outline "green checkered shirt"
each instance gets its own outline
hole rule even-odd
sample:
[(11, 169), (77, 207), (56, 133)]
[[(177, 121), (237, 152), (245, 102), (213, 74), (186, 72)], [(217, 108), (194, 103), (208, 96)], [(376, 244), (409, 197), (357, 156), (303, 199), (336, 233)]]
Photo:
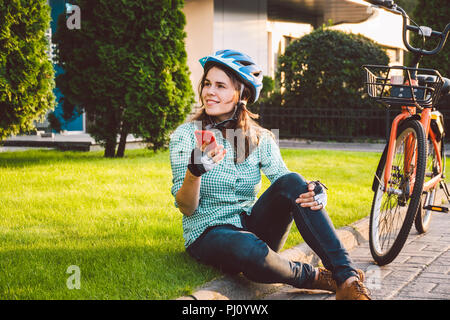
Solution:
[[(210, 226), (228, 224), (241, 227), (240, 213), (245, 211), (248, 215), (257, 199), (257, 195), (261, 188), (261, 169), (270, 181), (272, 183), (281, 176), (290, 172), (287, 168), (282, 158), (277, 144), (268, 132), (262, 134), (259, 144), (243, 163), (234, 164), (234, 151), (231, 145), (219, 132), (216, 136), (217, 143), (223, 145), (227, 150), (225, 158), (212, 170), (202, 175), (201, 180), (199, 204), (194, 213), (190, 216), (182, 215), (183, 234), (186, 248)], [(179, 126), (171, 136), (169, 147), (172, 172), (173, 176), (171, 192), (174, 198), (183, 183), (191, 153), (196, 146), (194, 132), (197, 128), (192, 121)], [(175, 200), (175, 206), (178, 206)]]

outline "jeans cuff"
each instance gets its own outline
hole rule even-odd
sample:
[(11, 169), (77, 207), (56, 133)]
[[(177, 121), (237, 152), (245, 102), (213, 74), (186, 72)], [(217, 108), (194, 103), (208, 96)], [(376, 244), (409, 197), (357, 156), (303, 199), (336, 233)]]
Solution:
[(339, 286), (344, 283), (347, 279), (353, 276), (354, 276), (358, 278), (359, 276), (356, 270), (354, 269), (350, 269), (337, 273), (338, 274), (333, 274), (333, 278), (334, 278), (338, 286)]

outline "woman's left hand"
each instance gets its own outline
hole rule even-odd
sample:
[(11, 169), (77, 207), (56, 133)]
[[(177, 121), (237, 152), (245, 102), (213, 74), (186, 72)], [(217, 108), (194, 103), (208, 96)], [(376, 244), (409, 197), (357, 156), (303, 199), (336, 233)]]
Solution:
[(300, 196), (296, 199), (296, 203), (298, 203), (303, 207), (307, 207), (311, 209), (312, 210), (318, 210), (323, 209), (326, 205), (327, 197), (326, 192), (323, 187), (321, 192), (316, 195), (314, 191), (316, 184), (315, 182), (308, 182), (308, 192), (298, 195)]

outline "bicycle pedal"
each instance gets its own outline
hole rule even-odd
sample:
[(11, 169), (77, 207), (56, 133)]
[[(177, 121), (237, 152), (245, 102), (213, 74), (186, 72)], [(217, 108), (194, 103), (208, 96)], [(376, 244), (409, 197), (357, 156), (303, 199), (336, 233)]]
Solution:
[(423, 209), (428, 210), (439, 212), (443, 212), (445, 213), (449, 212), (449, 208), (447, 207), (432, 205), (428, 205), (423, 208)]

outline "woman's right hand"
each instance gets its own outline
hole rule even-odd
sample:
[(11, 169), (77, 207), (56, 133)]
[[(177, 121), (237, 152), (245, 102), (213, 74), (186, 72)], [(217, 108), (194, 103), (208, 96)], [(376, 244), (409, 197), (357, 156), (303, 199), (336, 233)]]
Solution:
[[(208, 150), (207, 154), (209, 158), (210, 158), (217, 164), (221, 161), (222, 161), (225, 156), (226, 152), (226, 150), (223, 145), (216, 145), (216, 147), (210, 150)], [(201, 148), (202, 152), (206, 152), (204, 151), (208, 149), (207, 147), (212, 143), (208, 143), (204, 142)]]
[(226, 154), (226, 150), (223, 145), (218, 145), (211, 150), (205, 151), (209, 148), (206, 147), (211, 143), (204, 142), (201, 148), (196, 148), (192, 150), (191, 157), (188, 166), (189, 171), (194, 175), (198, 177), (207, 172), (211, 170), (221, 161), (222, 161)]

